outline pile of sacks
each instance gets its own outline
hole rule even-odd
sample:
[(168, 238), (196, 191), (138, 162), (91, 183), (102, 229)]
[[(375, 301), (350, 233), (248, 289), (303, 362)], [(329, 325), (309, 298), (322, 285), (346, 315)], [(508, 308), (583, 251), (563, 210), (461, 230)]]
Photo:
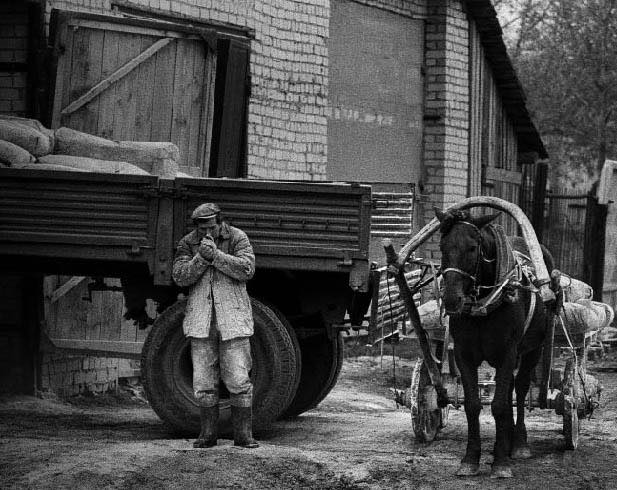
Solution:
[(178, 175), (179, 148), (174, 144), (169, 142), (149, 142), (113, 141), (64, 127), (54, 130), (48, 129), (37, 120), (0, 115), (0, 167), (58, 170), (122, 174), (155, 175), (162, 177), (173, 178)]
[[(594, 331), (601, 332), (609, 327), (614, 319), (614, 311), (610, 305), (592, 300), (593, 294), (593, 289), (585, 283), (562, 273), (561, 284), (564, 294), (564, 300), (563, 309), (559, 314), (568, 333), (571, 339), (580, 342), (586, 333)], [(555, 332), (557, 338), (565, 337), (565, 333), (558, 328)]]

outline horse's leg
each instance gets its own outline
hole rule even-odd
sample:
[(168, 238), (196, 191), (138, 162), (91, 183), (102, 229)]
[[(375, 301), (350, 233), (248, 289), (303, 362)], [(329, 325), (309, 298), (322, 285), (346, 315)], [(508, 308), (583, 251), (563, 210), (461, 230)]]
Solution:
[(541, 349), (537, 349), (524, 355), (521, 360), (521, 364), (515, 380), (517, 415), (514, 433), (511, 456), (515, 459), (525, 459), (531, 457), (531, 452), (527, 442), (527, 434), (524, 420), (525, 416), (525, 400), (529, 390), (532, 370), (537, 363), (541, 354)]
[[(511, 378), (510, 383), (510, 388), (508, 391), (508, 402), (509, 406), (513, 406), (513, 394), (515, 387), (515, 379), (514, 374)], [(515, 427), (513, 411), (510, 411), (510, 412), (512, 416), (510, 424), (511, 429), (510, 436), (510, 442), (511, 446), (510, 449), (512, 449), (512, 442), (514, 439), (514, 427)]]
[(511, 446), (512, 425), (513, 421), (512, 410), (512, 380), (513, 374), (516, 364), (516, 352), (513, 346), (509, 351), (505, 352), (505, 356), (500, 364), (496, 369), (495, 381), (496, 385), (494, 396), (491, 405), (492, 413), (495, 421), (496, 431), (496, 436), (493, 454), (494, 458), (492, 467), (491, 476), (498, 478), (507, 478), (512, 477), (509, 458)]
[(466, 360), (455, 344), (455, 357), (461, 376), (464, 392), (464, 407), (467, 420), (468, 432), (466, 452), (461, 462), (456, 476), (473, 476), (479, 474), (479, 466), (481, 450), (479, 415), (482, 407), (479, 392), (477, 367), (473, 362)]

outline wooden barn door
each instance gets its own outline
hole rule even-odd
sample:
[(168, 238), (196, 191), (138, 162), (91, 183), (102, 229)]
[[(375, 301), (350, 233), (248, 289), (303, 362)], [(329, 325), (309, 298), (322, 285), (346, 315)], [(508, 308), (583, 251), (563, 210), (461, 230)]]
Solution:
[[(52, 128), (64, 126), (114, 140), (153, 141), (171, 141), (180, 148), (180, 171), (195, 176), (209, 176), (216, 71), (216, 35), (210, 31), (167, 22), (79, 13), (54, 11), (51, 26), (56, 68), (51, 121)], [(119, 278), (106, 278), (104, 282), (109, 290), (92, 289), (93, 278), (62, 276), (46, 277), (46, 334), (49, 340), (45, 349), (108, 357), (136, 358), (147, 333), (123, 318), (124, 307)], [(148, 301), (148, 312), (152, 317), (156, 314), (153, 303)], [(130, 366), (125, 362), (119, 369), (126, 369)]]
[(209, 168), (216, 70), (216, 38), (213, 32), (172, 23), (137, 19), (55, 11), (52, 20), (52, 34), (57, 60), (51, 124), (53, 128), (64, 126), (115, 140), (154, 141), (171, 141), (180, 148), (180, 170), (194, 176), (207, 176)]

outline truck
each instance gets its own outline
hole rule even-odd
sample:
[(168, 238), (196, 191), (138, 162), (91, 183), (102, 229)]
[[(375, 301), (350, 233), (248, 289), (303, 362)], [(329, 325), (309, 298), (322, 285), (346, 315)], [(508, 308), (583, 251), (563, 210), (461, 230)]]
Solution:
[[(256, 253), (256, 274), (248, 284), (256, 328), (252, 338), (255, 427), (264, 427), (279, 418), (296, 416), (316, 406), (335, 385), (343, 360), (342, 328), (348, 317), (362, 315), (357, 306), (365, 305), (369, 287), (369, 241), (371, 214), (371, 187), (362, 184), (293, 182), (189, 177), (163, 178), (152, 175), (132, 175), (7, 168), (0, 168), (0, 269), (3, 273), (67, 274), (120, 279), (125, 297), (126, 315), (143, 322), (146, 299), (155, 300), (159, 312), (141, 349), (141, 375), (147, 398), (157, 415), (179, 433), (196, 433), (199, 424), (198, 407), (192, 395), (192, 369), (188, 340), (183, 336), (182, 325), (185, 306), (184, 291), (173, 283), (171, 272), (175, 248), (180, 238), (192, 228), (190, 213), (201, 202), (218, 202), (227, 221), (247, 232)], [(221, 431), (229, 429), (230, 411), (227, 392), (221, 387)]]

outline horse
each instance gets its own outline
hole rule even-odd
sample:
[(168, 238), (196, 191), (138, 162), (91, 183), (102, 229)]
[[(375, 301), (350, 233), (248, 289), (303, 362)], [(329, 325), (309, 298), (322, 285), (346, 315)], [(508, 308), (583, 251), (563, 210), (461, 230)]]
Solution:
[[(491, 406), (496, 428), (491, 478), (512, 478), (510, 459), (522, 459), (531, 457), (524, 420), (525, 412), (525, 399), (529, 390), (532, 372), (540, 358), (548, 324), (548, 310), (541, 300), (536, 301), (531, 296), (539, 294), (531, 282), (526, 287), (508, 291), (496, 302), (479, 315), (472, 315), (471, 309), (495, 290), (497, 275), (496, 258), (499, 252), (496, 242), (495, 225), (489, 225), (500, 213), (474, 218), (466, 211), (442, 211), (434, 209), (440, 224), (441, 271), (443, 279), (442, 299), (445, 311), (449, 316), (450, 331), (454, 342), (454, 355), (464, 388), (464, 406), (468, 427), (466, 451), (457, 472), (457, 476), (472, 476), (478, 474), (481, 451), (479, 416), (482, 407), (478, 383), (478, 368), (484, 360), (495, 369), (495, 390)], [(508, 239), (513, 250), (528, 254), (522, 238)], [(549, 271), (553, 269), (553, 260), (546, 248), (542, 247), (545, 262)], [(517, 416), (515, 425), (512, 406), (513, 388), (516, 394)]]

